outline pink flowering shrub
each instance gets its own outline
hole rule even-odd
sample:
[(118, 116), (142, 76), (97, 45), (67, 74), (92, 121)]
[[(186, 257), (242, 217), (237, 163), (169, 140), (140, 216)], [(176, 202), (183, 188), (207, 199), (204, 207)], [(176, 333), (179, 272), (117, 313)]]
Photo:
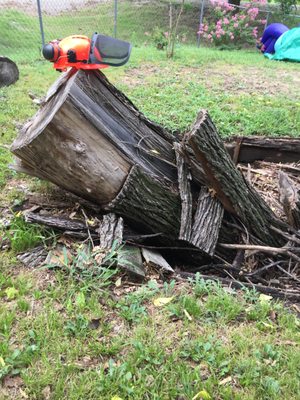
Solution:
[(210, 0), (211, 5), (209, 18), (205, 19), (201, 25), (198, 34), (217, 46), (230, 44), (251, 43), (255, 43), (258, 37), (258, 31), (263, 28), (266, 22), (267, 21), (259, 18), (259, 4), (263, 4), (268, 0), (249, 0), (249, 3), (242, 5), (246, 8), (237, 10), (237, 9), (225, 0)]

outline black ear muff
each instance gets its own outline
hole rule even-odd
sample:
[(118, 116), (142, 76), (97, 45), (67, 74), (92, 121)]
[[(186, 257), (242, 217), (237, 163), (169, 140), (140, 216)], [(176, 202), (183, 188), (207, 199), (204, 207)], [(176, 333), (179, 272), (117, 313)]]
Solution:
[(59, 55), (59, 49), (58, 45), (50, 43), (47, 44), (42, 47), (42, 53), (45, 59), (55, 62), (58, 59)]

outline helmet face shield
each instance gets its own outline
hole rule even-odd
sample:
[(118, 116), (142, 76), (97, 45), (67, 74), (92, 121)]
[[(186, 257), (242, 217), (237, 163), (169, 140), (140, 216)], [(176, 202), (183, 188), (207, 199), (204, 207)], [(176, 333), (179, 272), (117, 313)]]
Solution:
[(116, 66), (120, 66), (126, 64), (130, 56), (131, 50), (131, 44), (127, 42), (107, 36), (95, 33), (92, 38), (91, 43), (91, 49), (89, 63), (97, 63), (107, 65)]

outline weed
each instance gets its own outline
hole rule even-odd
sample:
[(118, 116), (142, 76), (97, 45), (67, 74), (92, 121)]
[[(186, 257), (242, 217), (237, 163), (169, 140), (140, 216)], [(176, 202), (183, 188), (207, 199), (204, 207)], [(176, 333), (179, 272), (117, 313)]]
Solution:
[(11, 244), (12, 250), (16, 253), (22, 252), (28, 249), (36, 246), (41, 243), (45, 243), (45, 241), (54, 237), (53, 232), (38, 225), (32, 224), (27, 223), (22, 216), (15, 215), (11, 222), (7, 236)]
[(123, 318), (130, 324), (131, 324), (141, 321), (139, 320), (147, 315), (146, 307), (141, 304), (141, 300), (137, 300), (134, 302), (129, 298), (124, 298), (126, 299), (120, 301), (116, 306), (116, 307), (119, 311), (118, 310), (119, 315)]
[(86, 337), (88, 333), (89, 329), (89, 322), (87, 318), (83, 315), (81, 314), (77, 314), (74, 320), (70, 320), (66, 322), (65, 327), (65, 332), (69, 335), (79, 337)]
[(17, 303), (18, 309), (22, 312), (27, 313), (30, 309), (30, 305), (27, 301), (23, 299), (19, 299)]
[(164, 295), (167, 297), (169, 297), (173, 295), (175, 287), (176, 282), (175, 280), (171, 280), (168, 284), (168, 282), (164, 282), (163, 289)]
[(46, 265), (45, 268), (59, 268), (68, 274), (70, 278), (81, 281), (84, 288), (87, 290), (94, 288), (98, 289), (110, 286), (112, 277), (118, 272), (113, 266), (115, 266), (118, 250), (115, 244), (106, 256), (102, 258), (101, 262), (97, 261), (98, 250), (94, 251), (88, 246), (78, 247), (74, 255), (69, 253), (66, 247), (63, 247), (62, 252), (62, 257)]
[(211, 280), (205, 280), (202, 278), (200, 273), (196, 273), (195, 278), (196, 279), (190, 280), (190, 281), (192, 285), (194, 292), (197, 297), (201, 297), (205, 295), (207, 295), (211, 293), (217, 293), (221, 291), (222, 289), (219, 283), (215, 281)]
[(228, 294), (224, 292), (223, 294), (212, 294), (208, 295), (205, 305), (206, 312), (208, 316), (214, 319), (221, 319), (227, 322), (234, 320), (243, 310), (244, 306), (235, 296)]
[(203, 313), (203, 312), (200, 305), (198, 300), (195, 297), (186, 295), (182, 295), (177, 301), (178, 302), (171, 303), (169, 304), (168, 309), (170, 316), (174, 316), (178, 318), (182, 318), (187, 317), (188, 319), (195, 318), (199, 318)]

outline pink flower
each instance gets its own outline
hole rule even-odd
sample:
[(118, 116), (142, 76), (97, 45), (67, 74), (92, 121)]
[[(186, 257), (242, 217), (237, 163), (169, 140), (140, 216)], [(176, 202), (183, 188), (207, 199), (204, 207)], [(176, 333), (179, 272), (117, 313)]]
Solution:
[(236, 21), (233, 26), (234, 28), (238, 28), (239, 25)]
[(212, 37), (211, 33), (210, 35), (209, 33), (207, 36), (207, 40), (208, 38), (210, 40)]
[(230, 23), (228, 18), (226, 16), (223, 20), (223, 22), (226, 26), (227, 25)]
[(257, 17), (257, 16), (259, 12), (259, 9), (256, 7), (252, 7), (254, 8), (249, 8), (247, 11), (247, 13), (252, 21), (253, 20)]
[(258, 32), (258, 28), (256, 27), (252, 30), (252, 34), (254, 38), (257, 38)]

